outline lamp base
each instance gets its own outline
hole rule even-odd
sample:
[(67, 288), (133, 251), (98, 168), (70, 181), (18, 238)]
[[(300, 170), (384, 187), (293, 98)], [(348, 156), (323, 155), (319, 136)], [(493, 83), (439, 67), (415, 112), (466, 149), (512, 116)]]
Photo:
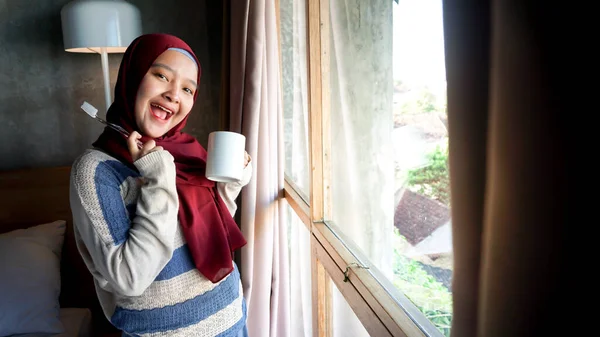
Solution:
[(106, 108), (107, 112), (110, 107), (112, 100), (110, 90), (110, 79), (108, 59), (108, 55), (107, 48), (102, 47), (104, 48), (100, 48), (100, 53), (103, 73), (104, 83), (104, 88)]

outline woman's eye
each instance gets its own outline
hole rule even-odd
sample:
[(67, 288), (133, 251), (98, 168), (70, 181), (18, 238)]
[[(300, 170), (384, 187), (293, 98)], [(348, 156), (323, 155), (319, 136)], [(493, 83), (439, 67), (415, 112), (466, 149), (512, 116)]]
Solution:
[(165, 76), (162, 74), (158, 73), (155, 75), (159, 78), (163, 80), (167, 80), (166, 76)]
[(188, 88), (184, 88), (184, 92), (185, 91), (190, 94), (193, 94), (193, 91), (192, 90)]

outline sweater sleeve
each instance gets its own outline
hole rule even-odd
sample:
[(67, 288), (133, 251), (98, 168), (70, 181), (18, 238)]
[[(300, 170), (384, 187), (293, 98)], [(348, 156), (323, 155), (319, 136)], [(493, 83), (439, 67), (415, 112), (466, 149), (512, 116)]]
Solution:
[(124, 296), (140, 296), (155, 279), (172, 257), (179, 205), (175, 182), (175, 167), (173, 157), (167, 151), (161, 150), (149, 154), (137, 160), (134, 164), (140, 173), (140, 178), (127, 177), (141, 185), (135, 209), (129, 210), (121, 193), (121, 182), (113, 172), (114, 168), (107, 161), (81, 159), (73, 165), (70, 188), (70, 200), (74, 223), (82, 256), (101, 287)]
[(253, 162), (249, 162), (247, 166), (244, 168), (243, 175), (241, 180), (237, 182), (225, 183), (221, 182), (217, 183), (217, 187), (219, 194), (226, 205), (228, 209), (232, 216), (234, 216), (237, 209), (237, 205), (235, 201), (241, 190), (244, 186), (248, 184), (251, 179), (253, 170), (252, 163)]

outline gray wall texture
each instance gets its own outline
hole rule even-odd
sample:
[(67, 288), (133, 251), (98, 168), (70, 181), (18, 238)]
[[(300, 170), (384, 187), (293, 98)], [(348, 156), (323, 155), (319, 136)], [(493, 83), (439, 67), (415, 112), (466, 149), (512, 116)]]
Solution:
[[(105, 108), (101, 62), (99, 54), (81, 54), (65, 52), (63, 48), (60, 10), (69, 0), (0, 0), (0, 170), (68, 165), (97, 138), (104, 126), (86, 115), (80, 108), (81, 103), (85, 100), (96, 106), (103, 117)], [(219, 127), (219, 94), (220, 90), (222, 13), (220, 1), (197, 0), (193, 1), (128, 0), (141, 10), (143, 33), (170, 33), (180, 37), (192, 47), (202, 64), (203, 73), (198, 97), (185, 130), (206, 146), (208, 134)], [(122, 55), (109, 53), (109, 59), (112, 93)]]

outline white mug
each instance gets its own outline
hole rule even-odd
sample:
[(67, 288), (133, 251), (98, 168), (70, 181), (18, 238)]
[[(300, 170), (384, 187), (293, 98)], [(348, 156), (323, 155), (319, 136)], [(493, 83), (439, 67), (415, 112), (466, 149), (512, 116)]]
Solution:
[(207, 151), (206, 172), (206, 177), (210, 180), (218, 182), (236, 182), (242, 179), (244, 159), (245, 155), (245, 145), (246, 137), (238, 133), (227, 131), (216, 131), (209, 134)]

